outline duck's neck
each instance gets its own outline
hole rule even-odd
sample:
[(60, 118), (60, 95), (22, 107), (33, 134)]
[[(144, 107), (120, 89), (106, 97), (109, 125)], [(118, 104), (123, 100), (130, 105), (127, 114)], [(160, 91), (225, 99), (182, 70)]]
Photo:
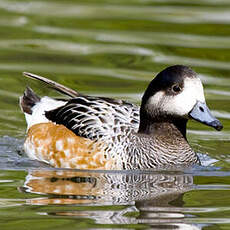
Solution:
[(186, 131), (187, 119), (178, 118), (164, 119), (150, 119), (149, 117), (143, 116), (142, 116), (140, 120), (140, 123), (138, 133), (154, 136), (159, 135), (164, 136), (168, 136), (171, 138), (175, 137), (180, 138), (180, 137), (185, 139), (186, 141)]

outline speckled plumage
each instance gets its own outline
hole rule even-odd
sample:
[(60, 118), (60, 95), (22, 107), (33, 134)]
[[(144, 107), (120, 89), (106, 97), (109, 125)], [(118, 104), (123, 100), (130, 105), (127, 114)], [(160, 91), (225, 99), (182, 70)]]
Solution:
[[(54, 110), (46, 112), (46, 117), (50, 120), (58, 124), (61, 124), (73, 131), (76, 135), (96, 141), (100, 140), (102, 142), (106, 144), (105, 152), (108, 158), (112, 158), (116, 159), (116, 164), (115, 168), (120, 169), (147, 169), (159, 167), (169, 167), (174, 165), (181, 166), (197, 163), (199, 161), (196, 155), (188, 144), (184, 137), (178, 132), (173, 131), (173, 128), (177, 129), (172, 126), (172, 131), (165, 136), (163, 134), (150, 137), (144, 134), (137, 134), (139, 123), (139, 112), (140, 108), (138, 106), (119, 100), (110, 100), (101, 98), (85, 96), (81, 96), (70, 100), (67, 104)], [(166, 128), (169, 129), (169, 124), (165, 124)]]
[[(141, 109), (137, 106), (121, 100), (100, 97), (84, 96), (63, 86), (57, 85), (53, 82), (32, 74), (27, 74), (27, 76), (41, 80), (71, 97), (68, 101), (59, 102), (58, 106), (54, 109), (49, 110), (45, 109), (43, 115), (48, 122), (53, 122), (52, 129), (57, 125), (64, 125), (61, 127), (74, 133), (78, 143), (77, 137), (92, 141), (94, 144), (100, 143), (100, 147), (99, 151), (103, 153), (103, 159), (109, 162), (107, 169), (147, 169), (162, 168), (187, 167), (200, 162), (196, 154), (189, 145), (186, 138), (186, 125), (190, 111), (199, 100), (206, 106), (203, 94), (203, 89), (200, 81), (192, 70), (184, 66), (174, 66), (168, 68), (163, 71), (151, 82), (144, 95), (142, 100)], [(22, 111), (26, 112), (24, 107), (28, 110), (28, 105), (26, 95), (32, 95), (26, 92), (21, 100)], [(67, 162), (62, 164), (50, 164), (56, 167), (61, 167), (82, 168), (79, 164), (72, 166)], [(210, 125), (217, 129), (221, 129), (221, 124), (216, 121)], [(186, 104), (187, 99), (189, 104), (181, 107), (181, 97)], [(36, 102), (34, 111), (41, 106)], [(64, 153), (59, 155), (67, 159), (65, 152), (63, 149)], [(31, 138), (28, 144), (35, 146)], [(52, 107), (55, 107), (55, 100), (52, 101)], [(197, 89), (197, 96), (192, 92)], [(41, 99), (42, 103), (45, 104), (45, 99)], [(29, 127), (29, 132), (34, 126), (32, 121), (33, 126)], [(100, 170), (104, 165), (100, 165)], [(89, 166), (84, 165), (85, 169)], [(192, 98), (183, 98), (187, 96)], [(29, 120), (33, 120), (30, 116)], [(40, 120), (44, 121), (44, 117)], [(76, 147), (76, 155), (78, 154)]]

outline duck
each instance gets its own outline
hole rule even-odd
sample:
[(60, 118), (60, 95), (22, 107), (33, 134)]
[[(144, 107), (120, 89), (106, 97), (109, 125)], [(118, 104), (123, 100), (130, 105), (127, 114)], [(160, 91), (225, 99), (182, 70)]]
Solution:
[(24, 150), (30, 159), (47, 163), (53, 167), (60, 168), (105, 170), (143, 170), (177, 168), (188, 168), (200, 163), (199, 157), (189, 144), (186, 135), (187, 122), (192, 119), (220, 131), (223, 127), (220, 121), (212, 115), (206, 103), (202, 83), (196, 72), (189, 67), (182, 65), (174, 65), (166, 68), (157, 74), (149, 84), (143, 95), (140, 106), (130, 103), (125, 100), (85, 95), (49, 79), (30, 73), (24, 72), (23, 76), (41, 81), (69, 98), (58, 99), (45, 96), (40, 98), (31, 88), (27, 87), (19, 103), (27, 123), (27, 132), (24, 144)]

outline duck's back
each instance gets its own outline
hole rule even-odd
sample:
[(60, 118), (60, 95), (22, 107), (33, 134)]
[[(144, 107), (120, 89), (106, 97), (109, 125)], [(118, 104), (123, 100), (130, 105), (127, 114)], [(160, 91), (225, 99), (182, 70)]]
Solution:
[(94, 141), (105, 140), (109, 140), (114, 137), (122, 135), (127, 135), (127, 131), (132, 130), (137, 131), (139, 124), (139, 107), (121, 100), (112, 99), (106, 98), (92, 97), (86, 96), (79, 96), (69, 101), (65, 105), (53, 110), (45, 112), (45, 116), (51, 121), (63, 125), (72, 131), (78, 136), (82, 137), (87, 138)]

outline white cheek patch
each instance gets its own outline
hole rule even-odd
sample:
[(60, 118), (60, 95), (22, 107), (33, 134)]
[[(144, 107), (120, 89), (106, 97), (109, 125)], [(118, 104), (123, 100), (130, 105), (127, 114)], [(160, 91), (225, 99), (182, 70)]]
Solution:
[(205, 102), (205, 100), (203, 88), (202, 84), (199, 78), (186, 78), (184, 81), (184, 86), (183, 90), (180, 94), (176, 95), (172, 95), (170, 96), (166, 95), (164, 91), (160, 91), (148, 99), (147, 106), (154, 106), (155, 110), (157, 108), (162, 112), (166, 114), (176, 115), (183, 116), (187, 116), (190, 111), (192, 110), (195, 105), (197, 101), (204, 102)]

